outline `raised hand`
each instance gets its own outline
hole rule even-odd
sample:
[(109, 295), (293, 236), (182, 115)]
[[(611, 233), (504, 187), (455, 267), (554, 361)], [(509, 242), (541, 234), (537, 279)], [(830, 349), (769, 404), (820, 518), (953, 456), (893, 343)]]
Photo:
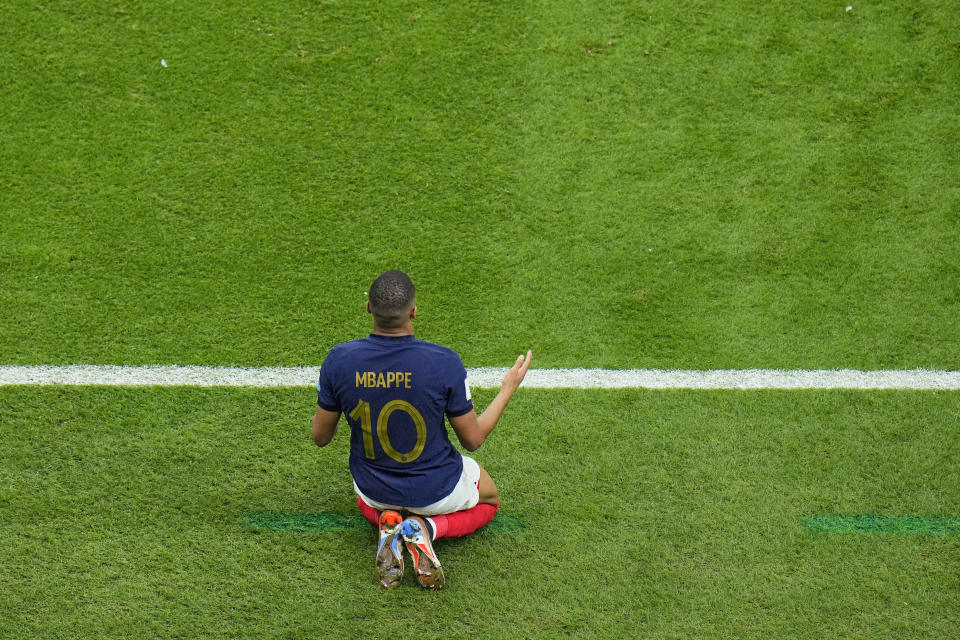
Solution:
[(525, 356), (520, 354), (513, 366), (507, 373), (504, 378), (501, 387), (501, 391), (506, 391), (512, 395), (520, 385), (530, 367), (532, 358), (532, 351), (528, 350)]

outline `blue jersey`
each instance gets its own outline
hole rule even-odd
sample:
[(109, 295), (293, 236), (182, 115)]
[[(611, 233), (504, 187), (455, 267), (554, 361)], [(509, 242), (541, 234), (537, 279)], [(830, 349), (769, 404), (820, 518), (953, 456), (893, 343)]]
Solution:
[(321, 368), (318, 386), (318, 405), (325, 410), (344, 413), (351, 428), (350, 469), (354, 480), (363, 494), (377, 502), (404, 507), (423, 507), (444, 498), (455, 488), (462, 471), (462, 457), (449, 440), (444, 418), (464, 415), (473, 409), (465, 369), (459, 356), (453, 350), (408, 336), (390, 337), (373, 334), (366, 338), (336, 345), (328, 354)]

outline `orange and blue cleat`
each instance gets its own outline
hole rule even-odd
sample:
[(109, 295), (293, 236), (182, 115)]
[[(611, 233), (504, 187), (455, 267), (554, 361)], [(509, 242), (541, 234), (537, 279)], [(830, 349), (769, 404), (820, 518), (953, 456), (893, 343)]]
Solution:
[(426, 528), (426, 523), (418, 517), (411, 517), (403, 521), (400, 527), (400, 531), (407, 549), (411, 554), (415, 567), (417, 579), (420, 585), (426, 588), (439, 590), (443, 588), (445, 584), (444, 573), (439, 560), (434, 551), (429, 531)]
[(401, 515), (397, 511), (386, 510), (381, 513), (379, 521), (379, 543), (376, 557), (377, 573), (381, 585), (386, 588), (395, 588), (401, 584), (404, 569), (402, 552), (400, 548), (400, 531), (403, 520)]

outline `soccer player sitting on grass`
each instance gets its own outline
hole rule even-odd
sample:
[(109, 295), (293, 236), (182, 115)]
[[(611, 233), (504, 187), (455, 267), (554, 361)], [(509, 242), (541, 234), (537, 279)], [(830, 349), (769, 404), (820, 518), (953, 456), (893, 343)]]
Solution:
[[(411, 555), (419, 584), (430, 589), (442, 589), (445, 575), (431, 543), (438, 538), (466, 536), (491, 522), (500, 504), (497, 489), (489, 474), (470, 457), (461, 455), (450, 442), (444, 422), (445, 414), (462, 446), (472, 452), (484, 443), (530, 367), (532, 352), (520, 357), (504, 378), (499, 393), (479, 417), (475, 413), (463, 363), (454, 350), (414, 338), (413, 321), (417, 314), (414, 284), (402, 271), (389, 271), (378, 277), (370, 287), (367, 311), (373, 315), (373, 333), (368, 337), (336, 345), (324, 360), (319, 376), (317, 409), (312, 421), (312, 438), (318, 446), (326, 446), (334, 436), (341, 413), (345, 413), (351, 429), (350, 468), (360, 510), (366, 518), (379, 527), (379, 542), (376, 557), (377, 574), (382, 585), (388, 588), (400, 585), (404, 567), (401, 539)], [(405, 519), (400, 512), (412, 514)]]

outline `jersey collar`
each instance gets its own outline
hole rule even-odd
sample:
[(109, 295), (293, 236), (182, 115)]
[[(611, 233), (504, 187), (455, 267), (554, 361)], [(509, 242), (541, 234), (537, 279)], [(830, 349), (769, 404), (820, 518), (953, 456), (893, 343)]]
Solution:
[(394, 344), (410, 342), (414, 341), (415, 339), (414, 335), (392, 336), (385, 336), (371, 333), (368, 337), (368, 339), (376, 342), (388, 344)]

